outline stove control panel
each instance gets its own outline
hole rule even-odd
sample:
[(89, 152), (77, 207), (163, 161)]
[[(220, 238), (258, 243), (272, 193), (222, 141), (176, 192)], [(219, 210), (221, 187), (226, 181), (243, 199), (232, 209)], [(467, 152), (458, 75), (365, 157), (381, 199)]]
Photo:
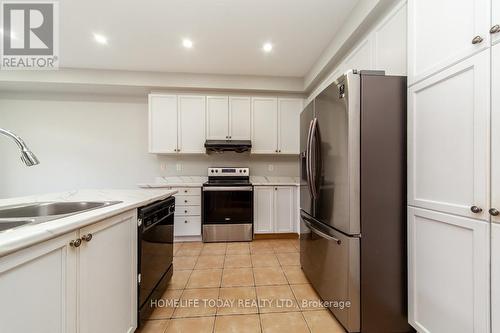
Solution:
[(231, 177), (238, 176), (249, 176), (249, 168), (230, 168), (223, 167), (219, 168), (208, 168), (208, 176), (219, 176), (217, 177), (224, 176), (233, 176)]

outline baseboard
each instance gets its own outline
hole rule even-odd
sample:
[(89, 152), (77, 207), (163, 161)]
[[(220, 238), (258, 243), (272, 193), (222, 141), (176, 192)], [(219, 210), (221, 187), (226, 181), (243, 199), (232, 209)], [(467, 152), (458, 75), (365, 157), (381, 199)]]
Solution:
[(296, 233), (267, 233), (265, 234), (254, 234), (254, 240), (258, 240), (275, 239), (298, 239), (299, 237), (300, 236)]
[(174, 237), (174, 243), (181, 242), (197, 242), (202, 241), (202, 237), (200, 236), (178, 236)]

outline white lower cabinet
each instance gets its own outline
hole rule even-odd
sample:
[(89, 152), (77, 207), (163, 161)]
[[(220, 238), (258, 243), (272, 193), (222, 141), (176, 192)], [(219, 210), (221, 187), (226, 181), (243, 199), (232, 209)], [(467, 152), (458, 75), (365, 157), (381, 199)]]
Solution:
[(174, 237), (196, 237), (201, 236), (201, 187), (187, 187), (185, 188), (170, 188), (179, 191), (175, 196), (175, 204), (176, 204), (174, 220)]
[(137, 320), (137, 219), (135, 211), (116, 216), (84, 228), (80, 230), (80, 237), (91, 235), (91, 241), (83, 241), (79, 249), (79, 300), (78, 304), (79, 314), (79, 333), (90, 333), (107, 332), (130, 333), (135, 331)]
[(500, 224), (492, 223), (491, 228), (491, 288), (492, 306), (491, 310), (492, 320), (492, 333), (496, 333), (500, 332)]
[[(80, 332), (105, 333), (109, 332), (124, 333), (134, 332), (137, 321), (137, 218), (135, 210), (118, 215), (56, 238), (0, 258), (0, 332), (19, 333), (31, 332), (44, 333), (73, 333)], [(70, 246), (71, 241), (78, 240), (92, 234), (90, 241), (82, 241), (79, 247)]]
[(296, 232), (295, 227), (298, 215), (296, 203), (297, 203), (296, 196), (297, 192), (295, 186), (254, 186), (254, 233), (287, 233)]
[(77, 308), (77, 292), (76, 263), (77, 251), (69, 246), (70, 241), (77, 238), (77, 232), (72, 232), (59, 237), (0, 258), (0, 332), (19, 333), (31, 332), (44, 333), (72, 333), (77, 332), (76, 320)]
[(489, 226), (487, 222), (445, 214), (418, 208), (409, 207), (408, 211), (409, 293), (409, 323), (420, 332), (432, 333), (447, 332), (462, 333), (481, 332), (489, 332), (490, 294), (490, 279), (489, 268), (490, 262), (489, 247)]

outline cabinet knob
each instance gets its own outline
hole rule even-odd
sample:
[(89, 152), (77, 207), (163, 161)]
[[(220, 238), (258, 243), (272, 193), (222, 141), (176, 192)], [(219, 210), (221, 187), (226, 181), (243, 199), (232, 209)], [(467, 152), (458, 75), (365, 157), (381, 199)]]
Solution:
[(185, 219), (184, 223), (188, 223), (187, 219), (186, 221)]
[(280, 153), (281, 153), (281, 150), (277, 151)]
[(483, 38), (480, 36), (475, 36), (472, 40), (472, 44), (481, 44), (479, 43), (483, 42)]
[(473, 213), (477, 214), (482, 212), (483, 211), (482, 208), (481, 208), (477, 206), (472, 206), (470, 209)]
[(92, 240), (93, 236), (90, 232), (89, 234), (83, 235), (81, 238), (81, 240), (88, 242), (90, 242)]
[(188, 190), (184, 190), (184, 193), (188, 193)]
[(500, 211), (495, 208), (493, 208), (489, 209), (489, 211), (490, 215), (494, 216), (498, 216), (500, 215)]
[(82, 242), (81, 239), (74, 239), (76, 240), (71, 240), (69, 244), (71, 247), (75, 247), (76, 248), (80, 246)]
[(188, 200), (184, 200), (184, 203), (188, 203)]
[(275, 152), (278, 152), (278, 149), (276, 149)]
[(492, 26), (489, 32), (491, 33), (489, 34), (494, 34), (500, 32), (500, 26), (499, 24), (495, 24), (497, 25)]
[(187, 210), (184, 211), (187, 215), (188, 211)]

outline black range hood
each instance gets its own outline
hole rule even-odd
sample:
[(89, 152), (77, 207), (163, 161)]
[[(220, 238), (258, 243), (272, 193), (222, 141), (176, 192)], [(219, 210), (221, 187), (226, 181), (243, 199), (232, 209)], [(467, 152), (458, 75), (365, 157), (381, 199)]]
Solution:
[(205, 145), (207, 152), (216, 152), (233, 151), (239, 153), (248, 152), (251, 148), (251, 140), (206, 140)]

